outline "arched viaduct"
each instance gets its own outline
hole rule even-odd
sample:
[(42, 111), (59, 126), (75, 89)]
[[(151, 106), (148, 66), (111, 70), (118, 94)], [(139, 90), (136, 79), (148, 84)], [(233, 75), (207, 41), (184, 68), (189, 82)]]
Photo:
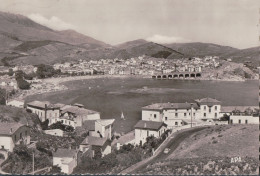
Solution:
[(178, 79), (193, 78), (201, 77), (201, 72), (177, 72), (173, 73), (158, 75), (153, 75), (152, 78), (155, 79)]

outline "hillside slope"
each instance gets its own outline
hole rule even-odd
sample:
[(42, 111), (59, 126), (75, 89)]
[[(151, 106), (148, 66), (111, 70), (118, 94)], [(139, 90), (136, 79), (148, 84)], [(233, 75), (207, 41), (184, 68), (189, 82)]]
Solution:
[[(253, 174), (257, 174), (258, 164), (258, 142), (259, 132), (258, 125), (228, 125), (222, 126), (212, 126), (198, 132), (186, 139), (165, 159), (152, 164), (148, 166), (138, 173), (145, 174), (176, 174), (187, 175), (216, 174), (220, 175)], [(236, 157), (240, 157), (241, 161), (235, 162), (230, 161)]]

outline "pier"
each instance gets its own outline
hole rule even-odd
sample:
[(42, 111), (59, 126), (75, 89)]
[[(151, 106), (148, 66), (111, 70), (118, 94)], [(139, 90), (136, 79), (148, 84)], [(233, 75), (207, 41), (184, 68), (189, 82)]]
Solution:
[(194, 78), (201, 77), (201, 72), (176, 72), (172, 73), (159, 75), (152, 75), (152, 78), (155, 79), (179, 79), (190, 78)]

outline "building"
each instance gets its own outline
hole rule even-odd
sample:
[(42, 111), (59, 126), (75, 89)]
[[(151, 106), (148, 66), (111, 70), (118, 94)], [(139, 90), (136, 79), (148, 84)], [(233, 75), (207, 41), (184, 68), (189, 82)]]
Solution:
[(111, 139), (114, 133), (114, 125), (113, 127), (115, 119), (99, 119), (95, 121), (95, 131), (90, 133), (90, 136), (102, 137), (106, 138)]
[(85, 152), (83, 153), (88, 152), (90, 157), (94, 157), (99, 151), (102, 157), (106, 155), (111, 153), (111, 143), (109, 139), (105, 138), (91, 136), (87, 136), (80, 145), (80, 151)]
[(158, 103), (146, 106), (142, 108), (142, 120), (150, 121), (163, 122), (167, 124), (168, 128), (172, 128), (177, 126), (181, 126), (187, 123), (193, 123), (192, 120), (198, 124), (198, 120), (204, 119), (208, 120), (213, 119), (217, 119), (221, 117), (220, 114), (221, 105), (219, 101), (215, 99), (209, 98), (204, 98), (202, 99), (198, 99), (197, 101), (196, 99), (194, 103), (187, 103), (189, 102), (183, 103)]
[(123, 145), (127, 145), (129, 144), (134, 145), (135, 143), (135, 130), (131, 131), (126, 134), (122, 136), (121, 135), (119, 139), (114, 141), (114, 142), (116, 145), (117, 150), (119, 150)]
[(30, 129), (28, 126), (18, 123), (5, 123), (1, 122), (0, 125), (0, 149), (2, 149), (12, 152), (15, 145), (20, 144), (26, 144), (26, 145), (30, 144)]
[(259, 124), (259, 116), (245, 115), (230, 115), (230, 118), (229, 123), (232, 124)]
[(139, 145), (140, 144), (144, 144), (146, 142), (146, 138), (150, 136), (153, 136), (157, 138), (161, 136), (167, 129), (167, 125), (163, 122), (151, 121), (141, 120), (134, 126), (135, 132), (135, 144)]
[(44, 133), (47, 134), (55, 136), (61, 136), (61, 138), (64, 134), (64, 132), (60, 129), (53, 129), (49, 130), (44, 130)]
[(59, 117), (60, 115), (60, 107), (54, 105), (47, 101), (32, 101), (34, 102), (27, 103), (26, 109), (28, 109), (32, 111), (32, 113), (34, 113), (38, 115), (41, 121), (42, 122), (48, 119), (50, 122), (50, 119), (54, 119)]
[(10, 100), (12, 101), (7, 101), (6, 105), (20, 108), (24, 108), (24, 101), (22, 100)]
[(62, 149), (60, 148), (56, 150), (58, 151), (53, 152), (53, 166), (59, 166), (61, 168), (61, 172), (65, 173), (66, 174), (70, 174), (74, 171), (73, 170), (77, 165), (78, 152), (76, 150), (72, 149)]
[[(81, 126), (82, 126), (84, 121), (91, 120), (96, 120), (100, 119), (100, 113), (95, 111), (86, 109), (82, 107), (67, 105), (61, 108), (61, 114), (60, 118), (62, 119), (62, 118), (75, 121), (74, 122), (74, 127)], [(65, 120), (64, 121), (65, 123)]]

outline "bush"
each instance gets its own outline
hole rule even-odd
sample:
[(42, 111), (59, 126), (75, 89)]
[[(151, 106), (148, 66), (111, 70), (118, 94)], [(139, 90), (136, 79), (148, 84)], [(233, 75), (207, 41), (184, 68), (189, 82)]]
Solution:
[(5, 159), (4, 155), (1, 153), (0, 154), (0, 159)]
[(27, 90), (30, 89), (30, 83), (29, 83), (22, 78), (17, 78), (19, 79), (16, 79), (18, 87), (23, 90)]

